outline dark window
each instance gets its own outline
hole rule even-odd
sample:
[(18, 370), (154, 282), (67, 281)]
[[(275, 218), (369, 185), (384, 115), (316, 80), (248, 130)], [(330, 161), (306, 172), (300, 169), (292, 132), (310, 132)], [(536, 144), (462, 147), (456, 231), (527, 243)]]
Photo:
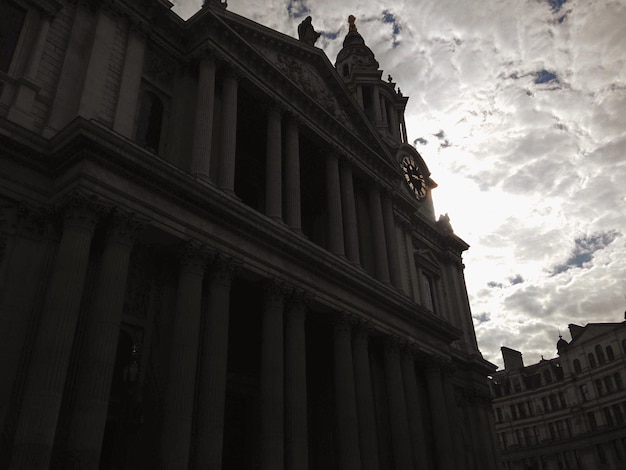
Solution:
[(566, 399), (564, 392), (559, 392), (558, 395), (561, 408), (566, 408), (567, 404)]
[(144, 90), (141, 97), (139, 116), (137, 123), (136, 142), (141, 146), (155, 153), (158, 153), (161, 137), (164, 107), (163, 102), (158, 95), (153, 92), (148, 90)]
[(343, 76), (346, 77), (349, 75), (349, 68), (348, 64), (344, 64), (343, 67)]
[(606, 355), (609, 361), (613, 361), (615, 358), (615, 356), (612, 348), (610, 345), (606, 347)]
[(4, 72), (8, 72), (19, 38), (24, 22), (26, 15), (26, 11), (10, 2), (4, 0), (0, 0), (0, 35), (0, 70)]
[(616, 424), (620, 425), (624, 423), (624, 418), (620, 407), (617, 403), (616, 405), (612, 405), (613, 416), (614, 416)]
[(604, 378), (605, 386), (607, 393), (613, 393), (615, 390), (615, 388), (613, 380), (611, 376), (608, 376)]
[(588, 412), (587, 415), (590, 430), (594, 431), (597, 430), (597, 423), (596, 419), (595, 414), (594, 412)]
[(579, 388), (581, 395), (583, 403), (584, 402), (588, 401), (589, 399), (588, 389), (586, 384), (582, 384)]
[(622, 379), (620, 373), (618, 372), (619, 373), (615, 373), (613, 377), (614, 377), (615, 383), (618, 390), (621, 390), (623, 387)]
[(588, 356), (588, 361), (591, 368), (595, 368), (596, 367), (596, 363), (595, 358), (593, 354), (594, 353), (589, 353)]
[(576, 358), (573, 362), (574, 369), (576, 373), (578, 373), (582, 372), (582, 369), (580, 361), (577, 359)]
[(546, 369), (543, 373), (545, 383), (547, 384), (551, 384), (552, 382), (552, 376), (550, 371)]
[(594, 381), (596, 387), (596, 391), (598, 396), (604, 396), (606, 393), (604, 386), (604, 382), (600, 379), (598, 379)]
[(598, 360), (599, 364), (603, 364), (606, 362), (603, 349), (602, 348), (600, 345), (596, 345), (595, 350)]
[(603, 412), (605, 417), (605, 421), (608, 426), (614, 426), (614, 423), (613, 418), (611, 414), (610, 408), (606, 407), (607, 408), (603, 408)]

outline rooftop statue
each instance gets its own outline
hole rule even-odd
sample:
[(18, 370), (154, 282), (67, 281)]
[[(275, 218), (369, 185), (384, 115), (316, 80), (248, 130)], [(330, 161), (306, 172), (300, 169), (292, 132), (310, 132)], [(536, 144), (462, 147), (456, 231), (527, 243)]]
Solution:
[(315, 31), (312, 25), (312, 16), (307, 16), (300, 24), (298, 27), (298, 32), (299, 40), (309, 45), (313, 46), (321, 34)]
[(355, 24), (356, 18), (354, 15), (349, 15), (348, 19), (349, 27), (349, 31), (352, 32), (352, 31), (357, 32), (357, 29)]

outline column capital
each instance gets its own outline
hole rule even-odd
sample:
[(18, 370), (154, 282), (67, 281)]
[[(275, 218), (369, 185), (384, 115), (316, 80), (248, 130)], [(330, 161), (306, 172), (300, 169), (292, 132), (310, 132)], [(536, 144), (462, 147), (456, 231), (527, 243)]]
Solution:
[(266, 301), (275, 302), (279, 302), (283, 303), (288, 293), (288, 290), (283, 281), (274, 278), (270, 278), (265, 281), (263, 285), (264, 297)]
[(399, 357), (403, 349), (403, 347), (406, 342), (403, 338), (395, 335), (388, 335), (383, 338), (382, 341), (385, 354), (391, 354)]
[(131, 246), (134, 242), (136, 234), (147, 226), (147, 220), (144, 220), (134, 213), (124, 211), (123, 209), (114, 208), (109, 215), (108, 219), (107, 238), (109, 241), (118, 242)]
[(226, 256), (218, 253), (211, 257), (209, 261), (209, 276), (212, 281), (218, 281), (223, 284), (230, 284), (240, 264), (232, 258)]
[(356, 341), (362, 341), (369, 342), (370, 339), (375, 331), (374, 325), (371, 321), (359, 318), (355, 318), (353, 332), (353, 336)]
[(181, 270), (194, 272), (197, 274), (203, 274), (207, 263), (208, 254), (205, 245), (193, 240), (188, 240), (181, 243), (178, 249), (179, 262)]
[(351, 335), (354, 327), (356, 325), (357, 321), (356, 317), (352, 314), (345, 311), (335, 312), (332, 320), (335, 333), (345, 336)]
[(227, 78), (237, 81), (235, 82), (239, 82), (245, 77), (245, 73), (242, 71), (229, 61), (225, 59), (222, 59), (222, 65), (221, 69), (223, 74), (225, 78)]
[(59, 198), (55, 204), (56, 208), (63, 214), (64, 225), (93, 231), (93, 230), (98, 219), (106, 210), (105, 206), (98, 199), (96, 195), (87, 193), (81, 190), (72, 190)]

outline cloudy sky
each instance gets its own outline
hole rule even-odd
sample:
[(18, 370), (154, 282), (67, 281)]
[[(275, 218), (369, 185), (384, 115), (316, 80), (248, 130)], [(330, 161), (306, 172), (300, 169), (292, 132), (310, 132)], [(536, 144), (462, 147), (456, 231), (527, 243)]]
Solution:
[[(626, 0), (398, 0), (383, 3), (367, 0), (267, 0), (263, 2), (229, 0), (229, 10), (296, 38), (297, 25), (307, 14), (313, 16), (313, 25), (322, 35), (316, 46), (321, 47), (333, 63), (347, 30), (347, 15), (355, 14), (359, 31), (375, 54), (385, 75), (391, 74), (409, 100), (406, 116), (409, 137), (428, 164), (438, 186), (434, 195), (437, 213), (448, 213), (456, 233), (472, 246), (464, 256), (467, 283), (479, 344), (485, 358), (503, 367), (499, 348), (503, 345), (522, 351), (526, 365), (555, 355), (559, 331), (569, 340), (568, 323), (623, 322), (626, 298)], [(185, 19), (199, 9), (202, 0), (175, 0), (175, 10)]]

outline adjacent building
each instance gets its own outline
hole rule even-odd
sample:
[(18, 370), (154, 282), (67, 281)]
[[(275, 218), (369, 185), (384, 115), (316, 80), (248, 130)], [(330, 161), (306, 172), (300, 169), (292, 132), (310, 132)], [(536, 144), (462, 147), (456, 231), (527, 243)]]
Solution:
[(557, 345), (558, 357), (524, 366), (521, 353), (512, 349), (501, 347), (505, 368), (493, 375), (491, 383), (497, 435), (504, 469), (510, 470), (605, 469), (625, 469), (626, 463), (626, 322), (618, 323), (590, 323), (585, 326), (569, 325), (571, 339), (569, 343), (560, 336)]
[(433, 180), (424, 160), (409, 142), (403, 115), (408, 98), (383, 73), (353, 19), (335, 64), (314, 44), (318, 36), (309, 18), (300, 25), (300, 41), (227, 11), (225, 4), (212, 0), (186, 22), (172, 12), (168, 0), (0, 0), (0, 467), (14, 469), (372, 469), (497, 469), (487, 376), (496, 369), (478, 351), (464, 279), (462, 254), (469, 246), (455, 235), (446, 216), (435, 218), (432, 201)]

